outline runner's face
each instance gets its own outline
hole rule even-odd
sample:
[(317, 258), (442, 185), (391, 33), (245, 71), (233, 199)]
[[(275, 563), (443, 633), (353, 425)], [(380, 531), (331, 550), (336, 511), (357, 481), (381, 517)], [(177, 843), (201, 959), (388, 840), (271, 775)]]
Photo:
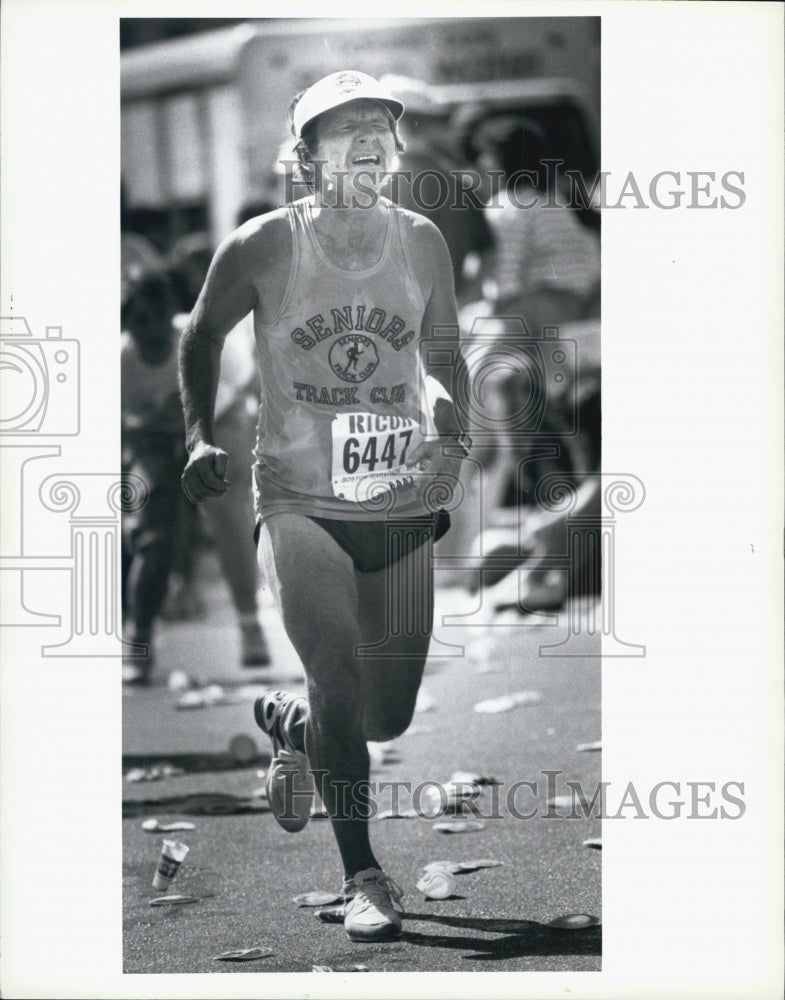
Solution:
[(360, 177), (361, 185), (379, 190), (385, 171), (391, 170), (396, 151), (396, 146), (386, 109), (377, 102), (369, 100), (357, 100), (324, 113), (318, 120), (315, 160), (325, 161), (322, 168), (324, 180), (328, 181), (340, 172), (346, 175), (345, 181), (348, 191), (353, 178)]

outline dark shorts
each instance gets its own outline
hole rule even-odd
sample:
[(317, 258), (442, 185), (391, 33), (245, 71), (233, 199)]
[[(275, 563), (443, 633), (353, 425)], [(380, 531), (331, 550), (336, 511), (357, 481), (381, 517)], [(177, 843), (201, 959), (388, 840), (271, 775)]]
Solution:
[[(360, 572), (374, 572), (394, 563), (423, 545), (429, 540), (438, 541), (450, 528), (450, 517), (447, 511), (441, 510), (435, 513), (401, 520), (367, 521), (356, 521), (322, 518), (306, 515), (327, 532), (352, 559), (355, 569)], [(261, 522), (257, 522), (254, 534), (254, 543), (258, 544)]]

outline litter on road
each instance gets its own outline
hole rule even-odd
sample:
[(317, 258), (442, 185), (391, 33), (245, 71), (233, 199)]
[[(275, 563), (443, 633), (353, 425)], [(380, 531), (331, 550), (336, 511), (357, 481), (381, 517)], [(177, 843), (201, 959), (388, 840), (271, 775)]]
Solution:
[(444, 729), (444, 726), (440, 726), (421, 724), (413, 724), (407, 729), (405, 733), (401, 734), (402, 737), (408, 737), (422, 735), (430, 735)]
[(436, 701), (423, 686), (418, 691), (414, 710), (416, 714), (426, 713), (432, 711), (436, 708)]
[(184, 774), (184, 769), (170, 764), (164, 764), (145, 768), (133, 768), (128, 771), (125, 777), (126, 781), (130, 782), (153, 781)]
[(474, 712), (481, 714), (496, 714), (508, 711), (524, 705), (538, 704), (541, 700), (540, 692), (533, 691), (521, 691), (512, 693), (496, 698), (482, 701), (474, 705)]
[(213, 961), (239, 961), (243, 962), (256, 960), (273, 956), (275, 952), (266, 948), (256, 947), (242, 950), (228, 951), (213, 957)]
[(484, 822), (479, 820), (452, 820), (434, 824), (433, 829), (439, 832), (451, 834), (479, 831), (485, 828)]
[(583, 841), (583, 847), (590, 848), (600, 850), (602, 847), (602, 842), (601, 838), (590, 838)]
[(227, 696), (223, 688), (219, 685), (209, 685), (205, 687), (187, 691), (178, 700), (174, 706), (179, 710), (186, 710), (238, 703), (238, 699)]
[(161, 847), (161, 851), (152, 883), (153, 888), (159, 891), (166, 892), (190, 849), (187, 845), (176, 841), (164, 840)]
[(430, 817), (435, 817), (447, 813), (460, 813), (464, 805), (478, 798), (481, 792), (480, 787), (474, 783), (450, 781), (445, 787), (438, 784), (424, 789), (421, 796), (421, 803), (423, 815)]
[(292, 900), (297, 906), (304, 907), (317, 907), (326, 906), (337, 902), (342, 899), (341, 894), (319, 890), (316, 890), (295, 896)]
[(506, 670), (507, 668), (503, 661), (499, 660), (500, 661), (485, 661), (480, 663), (475, 669), (478, 674), (489, 674), (500, 673)]
[(560, 929), (573, 930), (577, 930), (599, 925), (601, 921), (596, 916), (585, 914), (568, 914), (557, 918), (549, 922), (548, 926)]
[(503, 866), (504, 862), (493, 859), (482, 858), (459, 863), (462, 871), (471, 871), (479, 869)]
[(482, 776), (479, 772), (458, 770), (453, 772), (450, 779), (451, 783), (481, 784), (484, 780)]
[(438, 868), (425, 872), (416, 883), (416, 888), (426, 897), (432, 899), (447, 899), (454, 893), (457, 883), (454, 875), (445, 868)]
[(175, 670), (170, 673), (168, 678), (167, 685), (169, 690), (176, 693), (185, 691), (196, 685), (186, 672), (179, 670)]
[(602, 745), (602, 740), (598, 741), (578, 744), (576, 747), (576, 751), (581, 752), (596, 752), (601, 751)]
[(489, 636), (482, 636), (468, 642), (465, 648), (465, 655), (468, 660), (480, 664), (486, 664), (490, 661), (492, 656), (497, 652), (497, 645), (494, 639)]
[(557, 795), (547, 800), (547, 805), (549, 810), (560, 808), (569, 808), (571, 809), (575, 807), (576, 801), (572, 795)]
[(479, 785), (496, 785), (501, 783), (496, 778), (482, 775), (478, 772), (457, 770), (451, 776), (450, 781), (455, 784), (462, 783), (467, 783)]
[(147, 832), (166, 832), (191, 831), (196, 829), (195, 824), (185, 821), (180, 821), (162, 824), (156, 818), (150, 818), (143, 821), (141, 828)]
[(426, 872), (431, 872), (440, 870), (444, 870), (449, 872), (455, 874), (463, 870), (460, 862), (456, 862), (448, 860), (438, 860), (429, 863), (423, 866), (423, 870)]
[(395, 763), (400, 760), (400, 756), (397, 751), (393, 746), (391, 742), (383, 743), (372, 741), (367, 741), (367, 747), (372, 767), (378, 767), (390, 763)]
[(198, 897), (187, 895), (176, 895), (157, 897), (149, 901), (149, 905), (154, 907), (176, 905), (181, 905), (193, 903), (197, 901)]
[(369, 972), (370, 970), (366, 965), (359, 965), (332, 967), (317, 965), (312, 967), (312, 972), (337, 973), (350, 973)]
[(396, 819), (415, 818), (420, 815), (416, 809), (411, 808), (394, 810), (393, 809), (381, 810), (375, 817), (380, 820), (389, 819)]

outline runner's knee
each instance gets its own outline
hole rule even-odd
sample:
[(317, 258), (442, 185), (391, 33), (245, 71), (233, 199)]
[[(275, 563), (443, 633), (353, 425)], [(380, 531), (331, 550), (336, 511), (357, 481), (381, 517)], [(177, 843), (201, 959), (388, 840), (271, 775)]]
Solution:
[(307, 675), (321, 684), (335, 686), (340, 689), (353, 682), (359, 687), (359, 662), (355, 651), (360, 642), (359, 628), (350, 621), (336, 625), (335, 620), (325, 621), (323, 616), (312, 613), (287, 613), (284, 606), (283, 620), (286, 632), (301, 659)]
[(342, 684), (324, 683), (316, 683), (312, 680), (308, 683), (309, 724), (317, 734), (327, 736), (331, 739), (340, 742), (345, 738), (362, 737), (362, 707), (359, 691), (359, 674), (355, 683)]
[(386, 742), (396, 738), (406, 732), (411, 722), (414, 712), (414, 704), (410, 705), (387, 705), (381, 710), (377, 708), (373, 713), (366, 712), (363, 719), (363, 730), (366, 739), (375, 742)]

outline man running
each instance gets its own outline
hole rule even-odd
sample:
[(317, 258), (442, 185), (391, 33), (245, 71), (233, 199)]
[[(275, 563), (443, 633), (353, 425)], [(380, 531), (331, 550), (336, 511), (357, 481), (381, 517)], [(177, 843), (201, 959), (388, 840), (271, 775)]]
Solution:
[(362, 349), (353, 345), (348, 348), (347, 353), (348, 363), (347, 367), (353, 367), (356, 371), (359, 356), (362, 352)]
[[(219, 247), (181, 344), (181, 378), (189, 457), (182, 484), (192, 502), (221, 496), (227, 489), (227, 456), (214, 443), (211, 413), (224, 335), (252, 310), (263, 382), (254, 478), (259, 559), (306, 673), (307, 699), (270, 691), (256, 701), (255, 721), (272, 739), (275, 754), (267, 775), (268, 798), (279, 825), (292, 832), (308, 823), (316, 777), (344, 865), (345, 928), (351, 940), (378, 941), (400, 934), (399, 888), (385, 872), (371, 849), (367, 820), (368, 740), (387, 741), (403, 733), (411, 721), (432, 630), (432, 544), (448, 528), (449, 516), (428, 499), (436, 476), (454, 483), (466, 445), (448, 394), (426, 371), (449, 391), (458, 354), (456, 312), (451, 261), (443, 239), (433, 223), (380, 197), (380, 186), (402, 147), (396, 129), (404, 106), (364, 73), (345, 70), (322, 79), (293, 100), (290, 115), (299, 160), (313, 194), (244, 224)], [(428, 351), (422, 341), (437, 336), (439, 351)], [(427, 401), (425, 387), (437, 388), (435, 404)]]

